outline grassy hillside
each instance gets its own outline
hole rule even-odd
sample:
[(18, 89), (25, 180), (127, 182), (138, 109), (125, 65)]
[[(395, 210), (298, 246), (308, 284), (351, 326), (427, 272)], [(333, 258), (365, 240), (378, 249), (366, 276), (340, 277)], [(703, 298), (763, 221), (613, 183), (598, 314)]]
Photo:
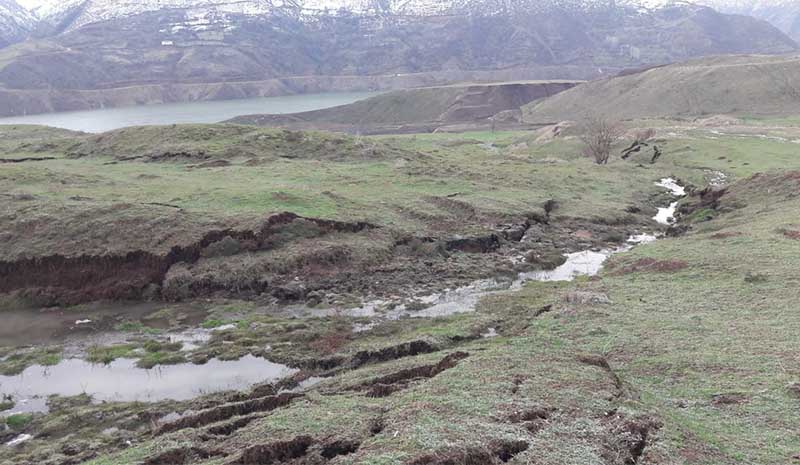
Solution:
[(447, 125), (485, 121), (501, 112), (518, 110), (522, 106), (573, 87), (578, 82), (564, 81), (522, 81), (515, 82), (484, 84), (468, 84), (410, 89), (391, 92), (350, 104), (337, 107), (301, 113), (284, 115), (252, 115), (237, 117), (228, 122), (253, 125), (337, 130), (354, 133), (430, 132)]
[(705, 115), (724, 114), (775, 116), (796, 114), (800, 99), (800, 57), (793, 55), (770, 56), (747, 55), (707, 58), (651, 69), (635, 74), (589, 82), (546, 100), (525, 106), (524, 119), (531, 123), (554, 122), (579, 119), (585, 115), (587, 107), (596, 114), (611, 115), (619, 119), (670, 117), (692, 118)]
[[(30, 433), (34, 438), (16, 448), (2, 448), (0, 460), (22, 464), (85, 462), (95, 465), (274, 463), (388, 464), (705, 465), (792, 463), (800, 445), (795, 431), (800, 375), (795, 348), (800, 322), (796, 273), (800, 258), (798, 120), (758, 120), (710, 128), (671, 121), (649, 121), (665, 154), (653, 165), (645, 153), (599, 167), (583, 156), (574, 137), (538, 143), (530, 132), (443, 134), (357, 138), (222, 125), (131, 129), (94, 136), (53, 132), (54, 147), (34, 152), (54, 159), (0, 164), (0, 191), (8, 200), (0, 217), (0, 262), (57, 253), (112, 253), (144, 250), (154, 252), (215, 228), (258, 229), (277, 211), (304, 215), (304, 221), (276, 226), (261, 249), (247, 249), (248, 235), (235, 250), (207, 246), (195, 263), (173, 263), (163, 288), (180, 281), (214, 287), (254, 269), (277, 287), (275, 271), (282, 267), (294, 286), (343, 281), (349, 288), (324, 287), (304, 301), (312, 310), (325, 308), (332, 293), (340, 304), (378, 296), (415, 296), (481, 276), (476, 269), (497, 276), (515, 274), (510, 264), (522, 252), (612, 246), (632, 232), (659, 229), (649, 218), (671, 198), (653, 183), (667, 175), (697, 190), (680, 204), (682, 233), (615, 255), (599, 276), (561, 283), (537, 282), (482, 298), (475, 312), (436, 318), (406, 318), (355, 328), (373, 320), (344, 313), (307, 317), (262, 295), (210, 296), (184, 303), (160, 301), (142, 316), (129, 315), (84, 354), (77, 341), (68, 351), (98, 361), (124, 356), (165, 363), (173, 353), (147, 351), (168, 336), (149, 321), (167, 319), (167, 331), (186, 327), (187, 305), (201, 307), (203, 327), (228, 327), (177, 358), (196, 362), (254, 354), (303, 368), (294, 379), (244, 393), (215, 394), (180, 402), (91, 404), (87, 396), (50, 399), (50, 413), (8, 420), (10, 434)], [(532, 222), (523, 240), (502, 239), (500, 249), (488, 252), (439, 249), (401, 239), (475, 237), (524, 218)], [(62, 348), (5, 348), (0, 370), (57, 363)], [(312, 219), (370, 223), (376, 229), (327, 231)], [(15, 128), (14, 140), (49, 139), (44, 128)], [(152, 156), (162, 144), (173, 144), (188, 155), (178, 157)], [(717, 194), (701, 193), (722, 172), (729, 184)], [(553, 198), (560, 204), (544, 224), (541, 204)], [(13, 142), (3, 157), (18, 158), (27, 148)], [(312, 376), (324, 376), (320, 383), (304, 389), (295, 384)], [(179, 421), (158, 422), (171, 412), (186, 413)], [(63, 309), (69, 315), (82, 315), (86, 307)], [(343, 146), (334, 158), (327, 150)]]

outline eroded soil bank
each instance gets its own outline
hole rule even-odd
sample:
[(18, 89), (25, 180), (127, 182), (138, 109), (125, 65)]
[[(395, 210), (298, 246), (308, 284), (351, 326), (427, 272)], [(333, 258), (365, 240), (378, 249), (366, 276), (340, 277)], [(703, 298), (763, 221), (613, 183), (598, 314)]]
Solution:
[[(779, 333), (764, 337), (795, 296), (791, 289), (774, 286), (790, 274), (766, 245), (777, 241), (793, 254), (795, 178), (757, 177), (730, 186), (692, 190), (676, 207), (677, 223), (668, 228), (652, 220), (659, 208), (676, 201), (669, 190), (653, 185), (668, 172), (641, 159), (642, 166), (617, 164), (613, 169), (640, 175), (645, 181), (624, 192), (590, 189), (593, 198), (615, 205), (601, 214), (578, 213), (573, 197), (554, 194), (558, 209), (544, 200), (530, 201), (527, 213), (501, 213), (450, 185), (419, 203), (380, 211), (393, 221), (408, 212), (422, 227), (364, 218), (362, 230), (326, 230), (307, 212), (259, 237), (264, 217), (227, 227), (193, 222), (191, 209), (163, 207), (168, 224), (181, 233), (176, 244), (151, 222), (153, 244), (131, 243), (160, 257), (202, 240), (208, 230), (237, 232), (200, 247), (195, 260), (175, 262), (149, 289), (152, 301), (114, 311), (99, 304), (50, 307), (37, 316), (57, 315), (31, 347), (4, 353), (0, 368), (11, 375), (36, 365), (37, 375), (86, 360), (90, 378), (103, 370), (148, 374), (155, 385), (183, 384), (175, 373), (254, 362), (291, 368), (265, 384), (244, 376), (234, 391), (200, 392), (193, 399), (129, 402), (134, 396), (103, 404), (103, 395), (46, 398), (48, 412), (26, 416), (19, 405), (8, 406), (8, 419), (0, 455), (12, 463), (183, 464), (256, 463), (570, 463), (631, 464), (735, 463), (745, 454), (752, 463), (783, 463), (794, 443), (780, 435), (791, 423), (776, 407), (792, 401), (793, 361), (785, 356), (780, 363), (788, 370), (743, 370), (757, 350), (770, 360), (790, 352), (791, 338)], [(531, 167), (561, 174), (564, 183), (584, 170), (602, 187), (604, 167), (548, 161)], [(749, 433), (738, 428), (726, 447), (714, 438), (729, 438), (720, 426), (732, 418), (761, 419), (767, 411), (771, 423)], [(470, 156), (502, 157), (505, 164), (515, 163), (507, 145), (487, 148), (469, 143)], [(181, 169), (181, 176), (208, 169), (234, 176), (238, 158), (229, 167)], [(763, 453), (741, 447), (752, 439), (776, 445)], [(388, 164), (423, 170), (414, 158)], [(629, 241), (643, 245), (605, 258)], [(774, 306), (752, 311), (763, 294)], [(159, 198), (159, 203), (180, 205), (185, 199)], [(648, 233), (661, 231), (670, 233), (654, 243)], [(296, 194), (282, 193), (279, 201), (297, 201)], [(435, 205), (437, 217), (419, 206)], [(576, 269), (587, 275), (568, 282)], [(46, 344), (49, 330), (61, 335)], [(339, 224), (359, 224), (344, 215)], [(28, 298), (20, 288), (11, 298)], [(672, 163), (669, 151), (661, 163)]]

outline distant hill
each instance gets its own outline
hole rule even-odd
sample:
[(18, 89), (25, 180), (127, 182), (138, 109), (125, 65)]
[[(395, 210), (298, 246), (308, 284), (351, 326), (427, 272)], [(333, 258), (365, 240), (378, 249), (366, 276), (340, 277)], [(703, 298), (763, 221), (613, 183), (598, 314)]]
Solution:
[(508, 0), (297, 0), (282, 2), (262, 0), (67, 0), (35, 10), (40, 18), (35, 35), (43, 38), (4, 48), (0, 54), (0, 116), (138, 104), (254, 97), (307, 92), (381, 90), (444, 84), (467, 80), (585, 79), (612, 74), (622, 69), (724, 53), (785, 53), (797, 50), (797, 44), (769, 23), (748, 17), (722, 14), (712, 9), (684, 3), (648, 7), (646, 1)]
[(657, 117), (688, 117), (717, 114), (760, 115), (794, 115), (800, 113), (800, 56), (759, 56), (745, 55), (701, 59), (655, 68), (632, 74), (583, 84), (546, 100), (524, 107), (524, 121), (540, 123), (579, 119), (589, 111), (622, 119)]
[(521, 107), (531, 102), (557, 94), (573, 87), (580, 83), (567, 81), (533, 82), (524, 82), (457, 85), (410, 89), (391, 92), (343, 106), (301, 113), (278, 115), (253, 115), (237, 117), (227, 122), (233, 123), (299, 129), (322, 129), (365, 134), (415, 132), (424, 132), (482, 126), (517, 124), (521, 122)]

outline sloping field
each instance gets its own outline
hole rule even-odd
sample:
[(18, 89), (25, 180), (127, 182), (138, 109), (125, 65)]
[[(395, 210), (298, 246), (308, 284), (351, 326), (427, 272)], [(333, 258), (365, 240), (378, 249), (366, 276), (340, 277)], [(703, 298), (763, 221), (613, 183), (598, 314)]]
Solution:
[(635, 74), (589, 82), (543, 101), (527, 105), (524, 109), (524, 120), (530, 123), (544, 123), (579, 119), (588, 113), (611, 116), (616, 119), (671, 117), (691, 118), (706, 115), (723, 114), (750, 115), (794, 115), (800, 105), (800, 55), (773, 56), (747, 55), (710, 58), (654, 68)]

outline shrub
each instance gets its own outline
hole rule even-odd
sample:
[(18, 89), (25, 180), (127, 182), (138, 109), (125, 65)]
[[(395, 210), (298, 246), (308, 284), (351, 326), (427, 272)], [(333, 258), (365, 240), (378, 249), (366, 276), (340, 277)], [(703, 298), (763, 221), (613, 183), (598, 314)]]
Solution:
[(622, 134), (622, 129), (619, 123), (612, 121), (607, 118), (600, 116), (590, 116), (581, 124), (581, 139), (584, 144), (584, 154), (593, 159), (598, 164), (607, 164), (610, 156), (612, 146), (615, 142)]

